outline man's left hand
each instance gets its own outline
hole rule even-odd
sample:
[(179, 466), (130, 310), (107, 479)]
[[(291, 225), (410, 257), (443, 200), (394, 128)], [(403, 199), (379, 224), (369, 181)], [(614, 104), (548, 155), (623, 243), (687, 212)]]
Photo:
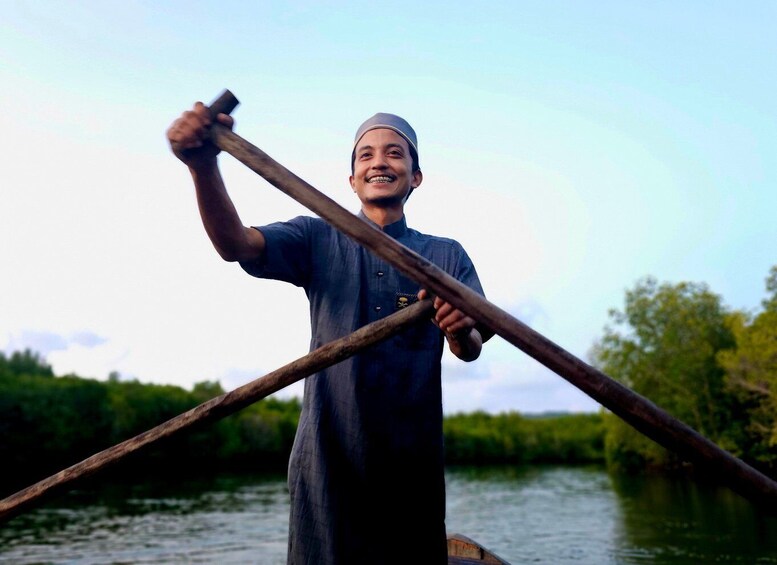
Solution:
[[(479, 332), (475, 327), (476, 321), (463, 312), (441, 298), (435, 296), (433, 302), (435, 310), (435, 315), (432, 320), (444, 333), (448, 342), (451, 352), (462, 360), (471, 361), (479, 356), (482, 346), (482, 339)], [(417, 294), (420, 300), (428, 298), (428, 292), (424, 288)]]

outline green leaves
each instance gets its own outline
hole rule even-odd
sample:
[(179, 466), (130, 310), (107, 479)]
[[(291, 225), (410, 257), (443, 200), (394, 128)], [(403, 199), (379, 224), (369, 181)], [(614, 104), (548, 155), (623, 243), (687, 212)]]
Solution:
[(764, 302), (768, 309), (753, 318), (744, 315), (732, 316), (730, 324), (736, 339), (736, 347), (719, 353), (718, 360), (726, 372), (726, 382), (729, 392), (747, 409), (747, 419), (743, 421), (743, 448), (754, 460), (771, 468), (777, 467), (777, 308), (769, 308), (768, 300)]
[(482, 412), (468, 414), (457, 414), (445, 418), (444, 423), (446, 462), (450, 464), (522, 464), (553, 463), (575, 464), (584, 463), (602, 463), (604, 456), (602, 414), (570, 414), (541, 417), (528, 417), (515, 413), (492, 415)]
[[(191, 392), (176, 386), (148, 384), (111, 378), (105, 383), (72, 375), (55, 377), (40, 356), (28, 351), (11, 355), (10, 359), (0, 355), (0, 458), (4, 480), (0, 488), (0, 495), (7, 494), (149, 429), (224, 392), (216, 382), (198, 383)], [(166, 441), (122, 464), (122, 470), (134, 474), (164, 470), (194, 468), (201, 470), (214, 467), (243, 468), (282, 468), (286, 465), (300, 412), (298, 400), (282, 401), (270, 398), (258, 402), (233, 415), (211, 425)]]
[[(763, 302), (765, 311), (755, 317), (727, 309), (720, 298), (704, 284), (684, 282), (677, 284), (659, 283), (652, 277), (643, 278), (626, 294), (624, 310), (612, 310), (603, 336), (593, 347), (590, 354), (593, 363), (604, 372), (654, 402), (722, 447), (747, 460), (774, 466), (777, 462), (777, 311), (777, 266), (771, 269), (766, 286), (771, 296)], [(680, 463), (676, 458), (652, 442), (643, 438), (618, 419), (611, 416), (607, 423), (607, 455), (609, 464), (627, 468), (656, 466), (671, 467)]]
[(726, 323), (727, 310), (722, 305), (720, 297), (714, 294), (703, 284), (681, 283), (676, 285), (660, 284), (653, 278), (645, 278), (626, 294), (625, 310), (611, 312), (612, 325), (606, 328), (604, 337), (594, 348), (592, 354), (595, 363), (607, 374), (652, 400), (677, 417), (712, 439), (720, 438), (722, 421), (726, 416), (720, 412), (723, 383), (723, 371), (717, 366), (715, 357), (718, 351), (733, 346), (734, 336)]
[(47, 364), (44, 358), (39, 354), (28, 349), (22, 351), (17, 351), (12, 353), (10, 357), (6, 357), (4, 353), (0, 350), (0, 376), (20, 376), (24, 375), (31, 376), (54, 377), (51, 366)]

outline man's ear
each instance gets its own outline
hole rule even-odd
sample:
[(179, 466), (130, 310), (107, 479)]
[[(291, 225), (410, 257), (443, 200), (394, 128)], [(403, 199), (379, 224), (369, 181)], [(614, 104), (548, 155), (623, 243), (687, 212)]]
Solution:
[(349, 182), (351, 186), (353, 191), (356, 192), (355, 184), (353, 175), (349, 176)]
[(412, 178), (411, 187), (415, 189), (419, 187), (423, 180), (423, 175), (420, 169), (419, 169), (413, 173)]

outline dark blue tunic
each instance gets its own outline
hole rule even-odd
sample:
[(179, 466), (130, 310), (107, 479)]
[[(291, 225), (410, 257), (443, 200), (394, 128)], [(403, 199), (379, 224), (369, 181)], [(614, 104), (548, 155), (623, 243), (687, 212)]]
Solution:
[[(411, 547), (421, 563), (446, 563), (445, 498), (442, 424), (441, 359), (445, 337), (431, 321), (425, 321), (342, 362), (306, 379), (301, 416), (289, 464), (290, 513), (289, 564), (372, 564), (395, 561), (405, 550), (390, 546), (394, 543)], [(394, 312), (405, 303), (415, 301), (419, 285), (317, 217), (299, 217), (259, 228), (266, 240), (265, 256), (258, 262), (241, 264), (253, 276), (287, 281), (304, 289), (310, 301), (311, 350)], [(425, 235), (406, 227), (405, 218), (384, 228), (385, 232), (476, 291), (483, 293), (473, 264), (460, 244), (453, 240)]]

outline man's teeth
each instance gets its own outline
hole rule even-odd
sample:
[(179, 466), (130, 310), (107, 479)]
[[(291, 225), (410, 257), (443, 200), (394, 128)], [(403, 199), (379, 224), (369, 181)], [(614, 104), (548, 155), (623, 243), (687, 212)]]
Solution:
[(368, 183), (376, 183), (383, 182), (387, 183), (393, 181), (393, 178), (388, 176), (377, 176), (369, 179)]

